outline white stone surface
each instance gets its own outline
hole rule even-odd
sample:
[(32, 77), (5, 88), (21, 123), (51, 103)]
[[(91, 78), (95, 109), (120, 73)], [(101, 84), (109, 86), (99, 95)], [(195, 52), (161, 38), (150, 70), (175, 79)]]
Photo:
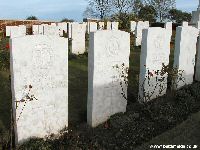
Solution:
[(44, 26), (44, 35), (55, 36), (60, 36), (60, 31), (58, 26), (46, 25), (48, 26)]
[(57, 26), (56, 23), (51, 23), (51, 26)]
[(130, 24), (130, 31), (133, 32), (134, 35), (136, 28), (136, 22), (135, 21), (131, 21)]
[(12, 26), (10, 29), (10, 38), (12, 38), (21, 37), (26, 35), (26, 26)]
[[(117, 31), (107, 30), (104, 30), (90, 33), (90, 46), (88, 56), (88, 93), (87, 116), (87, 123), (93, 127), (95, 127), (108, 119), (112, 115), (117, 113), (126, 111), (127, 100), (122, 95), (122, 89), (120, 83), (121, 81), (124, 91), (124, 95), (127, 96), (127, 87), (124, 82), (124, 78), (122, 78), (122, 71), (125, 71), (129, 66), (130, 44), (130, 34), (123, 31), (115, 30)], [(122, 66), (124, 63), (124, 69)], [(119, 68), (116, 67), (118, 64)]]
[(172, 84), (173, 84), (173, 89), (178, 89), (185, 85), (192, 84), (193, 80), (194, 72), (195, 61), (196, 49), (197, 39), (199, 32), (199, 31), (197, 28), (189, 26), (185, 26), (183, 27), (177, 27), (176, 32), (175, 44), (174, 61), (174, 68), (178, 68), (176, 69), (180, 72), (183, 71), (183, 73), (176, 78)]
[(144, 29), (148, 29), (149, 27), (149, 22), (148, 21), (142, 22), (144, 21), (139, 21), (138, 23), (137, 21), (136, 31), (135, 35), (136, 33), (135, 46), (140, 46), (142, 41), (142, 30)]
[(34, 35), (38, 35), (39, 33), (39, 25), (32, 25), (32, 34)]
[(182, 22), (182, 26), (185, 27), (189, 26), (188, 25), (188, 22), (184, 22), (186, 21)]
[(63, 32), (67, 33), (67, 23), (65, 22), (60, 22), (62, 23), (58, 23), (59, 33), (60, 36), (63, 36)]
[(44, 34), (44, 26), (46, 25), (40, 25), (38, 26), (39, 34), (42, 35)]
[(157, 27), (153, 27), (148, 29), (144, 29), (142, 34), (142, 47), (140, 59), (140, 66), (139, 87), (139, 93), (138, 100), (141, 102), (146, 102), (163, 95), (166, 93), (167, 85), (167, 73), (161, 73), (162, 67), (163, 69), (163, 63), (166, 67), (169, 63), (170, 47), (171, 36), (171, 32), (168, 30), (164, 28)]
[(107, 23), (107, 28), (105, 29), (109, 30), (112, 30), (112, 24), (109, 20)]
[(90, 22), (89, 25), (89, 31), (92, 32), (98, 31), (97, 30), (97, 23), (95, 22)]
[(98, 30), (104, 30), (104, 25), (105, 27), (104, 22), (98, 22), (99, 27)]
[[(61, 129), (68, 126), (68, 50), (68, 42), (67, 38), (63, 38), (59, 37), (42, 35), (28, 35), (24, 37), (16, 38), (10, 40), (11, 54), (11, 76), (12, 98), (14, 114), (15, 124), (16, 142), (22, 142), (32, 137), (36, 137), (43, 138), (51, 134), (58, 134)], [(19, 103), (16, 101), (22, 101)]]
[(7, 37), (11, 35), (11, 30), (12, 26), (6, 26), (6, 35)]
[(111, 24), (112, 27), (112, 30), (118, 30), (119, 22), (112, 22), (112, 26)]
[(172, 22), (166, 22), (165, 25), (165, 29), (168, 30), (169, 34), (172, 35), (172, 29), (173, 31), (172, 26), (173, 28), (172, 24), (173, 26)]
[(198, 21), (196, 25), (196, 28), (200, 30), (200, 21)]
[(85, 37), (86, 25), (84, 24), (72, 24), (72, 46), (71, 53), (76, 54), (76, 55), (83, 54), (85, 51)]
[(19, 25), (19, 29), (22, 34), (22, 35), (26, 35), (26, 26), (24, 25)]

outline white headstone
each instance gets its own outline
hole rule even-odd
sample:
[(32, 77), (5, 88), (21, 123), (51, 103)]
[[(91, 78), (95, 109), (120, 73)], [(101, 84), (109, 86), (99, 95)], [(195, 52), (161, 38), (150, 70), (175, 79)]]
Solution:
[(182, 26), (185, 27), (189, 26), (188, 25), (188, 22), (184, 22), (186, 21), (182, 22)]
[(169, 34), (173, 35), (172, 34), (172, 22), (166, 22), (165, 25), (165, 29), (168, 30)]
[(144, 29), (148, 29), (149, 27), (149, 22), (148, 21), (144, 22), (143, 21), (139, 21), (138, 23), (137, 21), (136, 32), (136, 37), (135, 42), (135, 46), (140, 46), (142, 41), (142, 30)]
[(176, 32), (175, 44), (174, 61), (174, 68), (180, 73), (177, 78), (175, 78), (172, 84), (173, 84), (173, 89), (178, 89), (185, 85), (192, 84), (193, 80), (194, 72), (195, 61), (196, 49), (197, 39), (199, 32), (200, 31), (196, 28), (191, 26), (187, 26), (181, 27), (177, 27)]
[[(130, 44), (130, 34), (123, 31), (102, 30), (100, 31), (94, 32), (90, 34), (90, 46), (88, 56), (88, 95), (87, 114), (87, 118), (88, 124), (94, 127), (102, 123), (108, 119), (111, 115), (121, 112), (125, 112), (126, 110), (127, 101), (125, 97), (127, 97), (127, 86), (124, 81), (123, 75), (127, 77), (126, 71), (129, 66)], [(121, 82), (122, 88), (120, 85)]]
[(95, 22), (90, 22), (89, 27), (90, 25), (89, 30), (90, 32), (94, 32), (97, 31), (97, 23)]
[(100, 22), (98, 23), (99, 27), (98, 30), (104, 30), (104, 22)]
[(58, 23), (59, 33), (60, 36), (63, 36), (63, 32), (67, 33), (67, 23), (65, 22), (60, 22), (62, 23)]
[(111, 30), (112, 28), (112, 24), (109, 20), (107, 23), (107, 30)]
[(12, 96), (13, 108), (14, 112), (16, 142), (22, 142), (32, 137), (36, 137), (43, 138), (52, 134), (58, 134), (60, 130), (68, 126), (68, 50), (68, 42), (67, 38), (63, 38), (54, 36), (38, 35), (28, 35), (28, 36), (17, 38), (11, 39), (10, 43), (11, 51), (11, 78)]
[(6, 35), (7, 37), (11, 35), (11, 30), (12, 26), (6, 26)]
[(71, 53), (79, 55), (77, 54), (83, 54), (85, 51), (85, 35), (86, 25), (84, 24), (72, 24), (72, 46)]
[(44, 26), (44, 35), (55, 36), (60, 36), (60, 34), (59, 27), (57, 26), (47, 25), (49, 26)]
[(44, 26), (46, 25), (40, 25), (38, 26), (39, 34), (42, 35), (44, 34)]
[(134, 33), (135, 33), (136, 26), (136, 22), (135, 21), (131, 21), (130, 24), (130, 31)]
[(12, 38), (21, 37), (26, 35), (26, 26), (19, 26), (21, 27), (17, 26), (12, 26), (10, 29), (10, 38)]
[(32, 34), (34, 35), (38, 35), (39, 33), (39, 25), (32, 25)]
[(200, 21), (198, 21), (196, 25), (196, 28), (200, 30)]
[(24, 25), (19, 25), (20, 32), (24, 35), (26, 35), (26, 26)]
[(118, 30), (119, 22), (112, 22), (112, 30)]
[(140, 66), (139, 87), (139, 95), (138, 100), (141, 102), (146, 102), (163, 95), (166, 93), (167, 87), (167, 78), (168, 74), (166, 73), (162, 73), (162, 71), (163, 67), (168, 65), (169, 63), (170, 48), (171, 34), (167, 29), (158, 27), (152, 27), (154, 28), (144, 29), (143, 31), (141, 56), (140, 57)]
[(51, 26), (57, 26), (56, 23), (51, 23)]

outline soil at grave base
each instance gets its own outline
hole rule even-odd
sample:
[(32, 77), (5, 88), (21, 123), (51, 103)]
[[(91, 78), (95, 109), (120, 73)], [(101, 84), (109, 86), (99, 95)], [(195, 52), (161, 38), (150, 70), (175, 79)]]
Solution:
[(174, 93), (169, 93), (165, 96), (159, 98), (147, 104), (131, 103), (128, 104), (127, 111), (125, 114), (118, 114), (112, 117), (111, 117), (109, 121), (93, 129), (89, 127), (84, 123), (78, 126), (68, 129), (68, 133), (63, 134), (59, 139), (53, 139), (53, 136), (45, 141), (41, 139), (33, 139), (26, 143), (20, 146), (19, 149), (41, 149), (41, 147), (48, 149), (57, 150), (68, 149), (72, 150), (81, 149), (122, 149), (133, 149), (138, 146), (149, 141), (154, 137), (162, 133), (171, 129), (185, 120), (192, 114), (196, 112), (200, 111), (200, 83), (197, 82), (192, 85), (187, 86)]

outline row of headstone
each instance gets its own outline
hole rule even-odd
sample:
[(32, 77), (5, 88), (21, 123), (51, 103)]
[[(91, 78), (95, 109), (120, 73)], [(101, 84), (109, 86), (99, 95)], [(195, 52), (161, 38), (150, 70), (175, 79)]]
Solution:
[[(58, 134), (60, 130), (68, 126), (68, 39), (54, 35), (53, 36), (41, 35), (26, 35), (28, 36), (13, 38), (10, 40), (11, 54), (11, 79), (15, 128), (17, 142), (21, 142), (31, 137), (44, 137), (53, 134)], [(93, 128), (106, 121), (111, 116), (117, 113), (126, 111), (127, 99), (128, 74), (130, 50), (130, 34), (126, 32), (117, 30), (103, 30), (90, 33), (90, 40), (88, 56), (88, 91), (87, 114), (87, 121)], [(159, 27), (144, 29), (142, 36), (142, 48), (140, 62), (139, 93), (139, 102), (146, 102), (165, 94), (167, 87), (167, 78), (168, 74), (162, 69), (169, 64), (170, 47), (170, 43), (172, 32), (172, 23), (167, 23), (163, 29)], [(191, 84), (193, 80), (195, 60), (197, 38), (199, 30), (193, 27), (185, 25), (177, 28), (176, 41), (174, 60), (174, 66), (183, 73), (178, 76), (185, 80), (184, 85), (180, 82), (173, 82), (176, 84), (175, 89), (179, 88), (187, 84)], [(86, 30), (86, 24), (72, 24), (72, 36), (75, 40), (80, 42), (80, 47), (84, 45), (81, 40)], [(199, 69), (200, 61), (200, 45), (197, 54), (196, 76), (196, 80), (200, 81), (200, 73)], [(74, 33), (76, 30), (80, 31)]]
[(26, 34), (26, 26), (24, 25), (20, 25), (18, 26), (6, 26), (6, 36), (10, 36), (12, 38), (20, 37), (21, 36), (25, 36)]
[(108, 21), (106, 25), (106, 29), (105, 27), (105, 23), (103, 22), (97, 22), (99, 23), (95, 22), (88, 22), (87, 25), (87, 32), (89, 35), (90, 32), (94, 32), (98, 30), (106, 30), (104, 29), (109, 30), (118, 30), (119, 22), (110, 22)]
[[(146, 102), (166, 94), (167, 86), (167, 81), (168, 73), (165, 68), (169, 65), (170, 45), (171, 38), (172, 32), (172, 24), (167, 23), (165, 29), (159, 28), (151, 28), (143, 30), (141, 58), (140, 59), (140, 68), (139, 89), (139, 93), (138, 100), (141, 102)], [(199, 34), (199, 29), (195, 28), (196, 27), (188, 26), (188, 22), (183, 22), (182, 26), (176, 28), (176, 32), (173, 70), (171, 70), (172, 80), (172, 84), (171, 86), (173, 90), (177, 90), (185, 85), (192, 84), (194, 76), (197, 81), (200, 81), (199, 76), (199, 61), (200, 57), (199, 53), (200, 51), (200, 46), (198, 49), (197, 61), (195, 61), (196, 52), (197, 48), (197, 38)], [(197, 62), (196, 69), (196, 75), (194, 75), (195, 66), (195, 62)]]
[(67, 32), (67, 23), (63, 22), (64, 23), (58, 23), (58, 25), (55, 24), (57, 23), (52, 23), (51, 25), (45, 24), (37, 25), (33, 25), (32, 27), (32, 31), (33, 35), (39, 35), (37, 34), (46, 35), (51, 35), (49, 36), (54, 35), (63, 37), (61, 36), (63, 36), (63, 32)]

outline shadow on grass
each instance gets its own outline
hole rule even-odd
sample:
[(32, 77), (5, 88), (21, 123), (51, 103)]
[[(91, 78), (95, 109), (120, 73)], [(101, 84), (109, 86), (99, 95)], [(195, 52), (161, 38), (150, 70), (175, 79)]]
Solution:
[(9, 73), (7, 72), (0, 72), (0, 122), (2, 122), (1, 124), (3, 125), (5, 129), (9, 129), (10, 127), (10, 118), (11, 102), (11, 91), (9, 77)]
[(88, 85), (87, 87), (88, 82), (87, 61), (87, 56), (83, 55), (79, 56), (75, 57), (77, 58), (72, 58), (69, 62), (69, 105), (68, 104), (69, 110), (69, 116), (68, 123), (69, 121), (69, 126), (77, 125), (83, 122), (86, 122), (87, 118), (87, 91)]

